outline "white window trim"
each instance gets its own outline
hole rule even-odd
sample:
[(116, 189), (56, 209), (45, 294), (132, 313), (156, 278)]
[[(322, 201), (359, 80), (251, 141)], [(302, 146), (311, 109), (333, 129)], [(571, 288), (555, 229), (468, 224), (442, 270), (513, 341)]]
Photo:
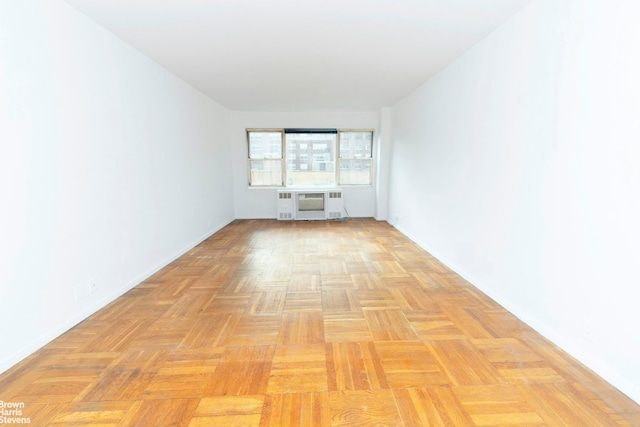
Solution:
[[(250, 188), (265, 188), (284, 187), (284, 180), (286, 173), (284, 170), (287, 167), (285, 162), (286, 156), (284, 142), (284, 129), (260, 128), (253, 128), (249, 129), (246, 129), (246, 134), (247, 162), (246, 166), (247, 170), (247, 181)], [(281, 181), (280, 185), (254, 185), (251, 181), (251, 164), (252, 160), (265, 160), (263, 159), (251, 159), (250, 154), (250, 132), (261, 133), (259, 132), (270, 133), (281, 133)]]
[[(337, 182), (340, 187), (372, 187), (374, 180), (374, 164), (375, 166), (374, 157), (374, 129), (339, 129), (338, 133), (336, 167), (337, 173)], [(341, 157), (340, 152), (341, 133), (348, 133), (351, 132), (371, 132), (371, 157)], [(341, 183), (340, 176), (342, 172), (340, 165), (341, 165), (342, 161), (350, 161), (353, 160), (359, 160), (357, 161), (367, 160), (370, 162), (369, 179), (369, 184), (347, 184)], [(350, 141), (350, 144), (360, 144), (364, 145), (364, 142), (360, 142)]]
[[(286, 149), (285, 128), (246, 128), (247, 165), (247, 180), (249, 188), (275, 188), (288, 187), (295, 188), (295, 186), (287, 186), (287, 161), (289, 160)], [(351, 187), (372, 187), (374, 180), (374, 168), (375, 164), (374, 159), (374, 129), (352, 129), (337, 129), (334, 165), (335, 185)], [(267, 132), (280, 133), (281, 137), (281, 185), (255, 185), (251, 183), (251, 160), (258, 160), (250, 158), (250, 132)], [(371, 157), (341, 157), (340, 152), (340, 147), (341, 133), (346, 132), (371, 132)], [(368, 184), (340, 184), (341, 161), (350, 161), (352, 160), (367, 160), (371, 162), (369, 180)], [(318, 188), (327, 187), (318, 184)], [(308, 130), (312, 131), (313, 127)]]

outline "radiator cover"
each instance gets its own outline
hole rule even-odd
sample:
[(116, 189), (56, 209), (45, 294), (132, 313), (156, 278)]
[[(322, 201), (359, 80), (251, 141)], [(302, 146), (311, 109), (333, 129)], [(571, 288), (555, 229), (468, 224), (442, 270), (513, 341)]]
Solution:
[(277, 191), (277, 220), (317, 220), (340, 219), (344, 217), (344, 208), (343, 191), (338, 188), (333, 188), (329, 189), (283, 189)]

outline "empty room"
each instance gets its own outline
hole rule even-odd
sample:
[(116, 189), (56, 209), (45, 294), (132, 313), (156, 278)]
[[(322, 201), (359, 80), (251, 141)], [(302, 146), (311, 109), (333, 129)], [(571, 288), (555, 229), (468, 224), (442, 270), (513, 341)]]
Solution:
[(403, 0), (396, 1), (280, 0), (3, 0), (0, 13), (0, 423), (60, 426), (368, 426), (640, 426), (640, 314), (635, 271), (640, 253), (640, 3), (634, 0)]

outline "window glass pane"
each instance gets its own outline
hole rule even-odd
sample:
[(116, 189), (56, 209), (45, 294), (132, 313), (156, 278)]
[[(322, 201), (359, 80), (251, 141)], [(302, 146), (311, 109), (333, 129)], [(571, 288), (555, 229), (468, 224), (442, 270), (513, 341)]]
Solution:
[(340, 160), (340, 185), (367, 185), (371, 184), (371, 159), (351, 159), (349, 160)]
[(291, 133), (285, 135), (287, 156), (288, 156), (287, 169), (287, 180), (286, 184), (292, 186), (304, 186), (335, 185), (335, 166), (336, 134), (305, 133)]
[(372, 158), (372, 131), (346, 131), (344, 132), (340, 132), (340, 158)]
[(249, 132), (249, 159), (282, 159), (282, 146), (281, 142), (282, 132)]
[[(282, 129), (248, 130), (249, 177), (251, 186), (279, 186), (283, 185), (303, 187), (322, 186), (331, 186), (336, 184), (336, 178), (339, 177), (339, 184), (350, 185), (372, 185), (372, 144), (373, 132), (369, 130), (338, 131), (338, 133), (317, 133), (310, 129), (305, 133), (285, 133)], [(338, 154), (338, 140), (340, 141)]]
[(261, 160), (250, 160), (250, 165), (251, 169), (250, 174), (250, 182), (252, 186), (278, 186), (282, 185), (282, 163), (281, 159), (263, 159)]

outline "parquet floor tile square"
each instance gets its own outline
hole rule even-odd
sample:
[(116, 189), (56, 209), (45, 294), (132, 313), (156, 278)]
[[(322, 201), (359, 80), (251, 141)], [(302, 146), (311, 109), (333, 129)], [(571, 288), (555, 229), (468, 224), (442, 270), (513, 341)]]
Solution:
[(286, 295), (284, 308), (284, 312), (287, 313), (313, 312), (322, 313), (322, 294), (320, 291), (308, 292), (296, 292), (289, 290)]
[(388, 277), (395, 278), (399, 278), (408, 277), (409, 275), (400, 262), (394, 259), (395, 260), (379, 260), (373, 261), (373, 265), (378, 276), (382, 278)]
[(368, 273), (362, 273), (350, 274), (351, 279), (351, 283), (353, 284), (354, 289), (361, 290), (370, 290), (381, 289), (375, 277), (371, 274), (367, 272)]
[(530, 335), (534, 332), (523, 322), (510, 313), (501, 308), (495, 308), (493, 309), (487, 308), (485, 309), (471, 309), (469, 310), (475, 318), (479, 320), (484, 326), (493, 336), (522, 338)]
[(422, 271), (413, 271), (409, 273), (415, 280), (417, 284), (422, 289), (426, 291), (430, 294), (436, 293), (442, 293), (446, 292), (443, 286), (437, 281), (436, 281), (428, 271), (427, 269)]
[(362, 312), (348, 312), (344, 313), (336, 312), (324, 314), (324, 333), (326, 342), (361, 342), (374, 341), (367, 322)]
[(177, 349), (188, 333), (193, 327), (197, 320), (193, 318), (183, 318), (179, 319), (171, 318), (160, 318), (151, 323), (147, 329), (143, 331), (133, 340), (128, 347), (129, 350), (133, 349), (146, 350), (152, 349), (161, 350), (170, 350)]
[(398, 287), (390, 289), (390, 291), (397, 303), (400, 309), (407, 314), (416, 311), (423, 311), (432, 309), (435, 305), (433, 299), (429, 297), (428, 293), (426, 292), (413, 282), (411, 287)]
[(139, 399), (156, 375), (158, 371), (151, 369), (140, 369), (117, 366), (115, 367), (110, 367), (82, 392), (77, 396), (80, 400), (89, 402), (108, 401), (126, 401)]
[[(132, 347), (126, 351), (120, 352), (117, 360), (109, 366), (110, 368), (121, 367), (141, 370), (142, 371), (155, 371), (163, 365), (166, 360), (175, 360), (184, 357), (184, 353), (189, 354), (192, 352), (178, 350), (170, 351), (163, 349), (149, 348), (141, 349)], [(208, 358), (215, 357), (215, 353), (207, 348), (206, 353)]]
[(404, 425), (397, 408), (391, 390), (347, 390), (345, 391), (337, 391), (329, 393), (329, 402), (331, 417), (331, 426), (397, 426), (399, 427)]
[(179, 399), (159, 399), (139, 400), (134, 403), (118, 424), (118, 426), (169, 426), (184, 427), (188, 426), (200, 399)]
[(424, 343), (417, 341), (386, 341), (375, 343), (375, 348), (390, 388), (424, 387), (450, 384), (445, 371)]
[(22, 401), (26, 401), (34, 403), (62, 403), (71, 402), (95, 381), (96, 372), (90, 372), (78, 369), (72, 370), (54, 370), (41, 373), (30, 382), (24, 385), (14, 392), (14, 396), (21, 396)]
[(603, 409), (593, 402), (580, 398), (580, 394), (569, 384), (563, 383), (551, 383), (547, 384), (531, 384), (519, 386), (520, 391), (528, 403), (548, 425), (567, 425), (612, 427), (619, 424), (608, 417), (603, 417)]
[(329, 372), (328, 383), (330, 391), (357, 390), (363, 390), (389, 388), (383, 367), (373, 342), (339, 342), (335, 343), (328, 343), (326, 346), (327, 367)]
[(260, 315), (246, 315), (241, 318), (227, 341), (227, 345), (234, 347), (245, 346), (249, 347), (252, 346), (275, 345), (277, 342), (279, 334), (283, 321), (283, 314), (262, 314)]
[(272, 290), (268, 291), (254, 292), (249, 302), (249, 312), (252, 314), (274, 314), (283, 312), (285, 304), (285, 299), (287, 294), (286, 289), (282, 290)]
[(297, 393), (277, 394), (267, 395), (263, 409), (260, 425), (262, 427), (326, 426), (330, 425), (329, 396), (328, 392), (313, 392), (311, 393)]
[[(195, 288), (195, 283), (197, 283), (197, 279), (187, 279), (176, 280), (170, 279), (155, 282), (153, 287), (143, 287), (141, 292), (138, 287), (134, 288), (122, 296), (128, 298), (132, 298), (132, 303), (136, 302), (135, 306), (138, 307), (140, 297), (147, 297), (146, 302), (151, 306), (156, 305), (173, 304), (186, 290)], [(128, 310), (132, 316), (135, 316), (136, 310)], [(167, 286), (170, 282), (171, 286)]]
[(350, 272), (347, 267), (346, 263), (341, 261), (325, 261), (320, 263), (320, 272), (321, 276), (342, 275), (346, 276), (350, 274)]
[(228, 313), (241, 315), (248, 309), (250, 300), (253, 294), (217, 294), (213, 300), (211, 305), (218, 314)]
[(280, 282), (283, 277), (289, 277), (292, 272), (292, 262), (272, 262), (267, 265), (263, 268), (262, 275), (262, 281), (267, 283), (270, 282)]
[[(223, 355), (226, 351), (228, 347), (217, 347), (213, 348), (208, 347), (197, 349), (181, 349), (168, 352), (164, 358), (158, 357), (158, 362), (152, 364), (142, 369), (151, 370), (154, 366), (166, 368), (199, 368), (203, 366), (216, 366), (222, 359)], [(131, 366), (130, 362), (127, 366)]]
[(379, 273), (379, 269), (376, 263), (380, 262), (384, 262), (395, 263), (396, 261), (395, 257), (390, 253), (383, 246), (376, 243), (370, 242), (372, 243), (365, 243), (359, 253), (363, 261), (371, 263), (372, 268), (374, 273)]
[(265, 398), (263, 394), (255, 396), (225, 396), (205, 397), (201, 399), (189, 424), (190, 427), (197, 426), (207, 427), (248, 426), (259, 426), (263, 406)]
[(202, 395), (206, 396), (233, 396), (265, 394), (271, 368), (271, 364), (276, 346), (261, 345), (263, 346), (237, 347), (228, 347), (222, 355), (210, 380)]
[(369, 266), (363, 261), (352, 261), (346, 263), (346, 268), (349, 275), (354, 276), (368, 276), (370, 272)]
[(449, 383), (456, 386), (461, 385), (488, 385), (503, 384), (508, 382), (500, 373), (484, 356), (472, 343), (467, 340), (441, 340), (429, 342), (427, 346), (449, 378)]
[(320, 292), (322, 288), (321, 287), (321, 282), (319, 273), (317, 274), (313, 274), (293, 273), (289, 281), (288, 292), (300, 293), (309, 292)]
[(124, 350), (140, 335), (148, 329), (152, 325), (153, 321), (145, 319), (141, 320), (126, 319), (122, 319), (111, 322), (104, 322), (102, 326), (99, 330), (94, 329), (96, 332), (93, 339), (88, 342), (87, 345), (82, 348), (82, 352), (86, 353), (103, 352), (115, 352)]
[(356, 291), (352, 289), (334, 289), (330, 290), (326, 290), (322, 291), (323, 313), (330, 313), (361, 312), (362, 308)]
[(220, 363), (241, 362), (270, 363), (273, 359), (276, 347), (273, 345), (254, 345), (250, 346), (230, 346), (226, 347), (220, 358)]
[(364, 311), (364, 315), (374, 340), (375, 341), (386, 341), (391, 340), (395, 341), (410, 340), (418, 340), (417, 335), (407, 320), (403, 312), (398, 309), (373, 309)]
[(218, 365), (212, 377), (202, 392), (203, 396), (236, 396), (265, 394), (271, 368), (271, 362), (255, 362), (239, 361), (237, 362), (223, 362)]
[(475, 316), (467, 310), (459, 307), (449, 300), (450, 293), (438, 299), (438, 305), (451, 321), (464, 333), (466, 338), (483, 339), (496, 338), (486, 326), (481, 323)]
[(458, 427), (475, 426), (475, 424), (458, 399), (449, 387), (431, 387), (427, 388), (397, 388), (392, 390), (403, 421), (405, 426), (454, 426)]
[(454, 393), (475, 424), (479, 426), (525, 426), (546, 425), (545, 422), (520, 393), (517, 387), (509, 385), (500, 386), (479, 386), (457, 387), (453, 388)]
[(216, 369), (216, 365), (207, 364), (203, 364), (197, 367), (180, 367), (162, 368), (154, 375), (145, 388), (142, 394), (142, 399), (160, 399), (198, 397), (203, 395), (208, 386), (211, 382), (213, 374)]
[[(34, 403), (36, 404), (29, 404), (28, 415), (26, 414), (27, 410), (23, 410), (23, 415), (28, 417), (31, 425), (35, 426), (46, 425), (54, 425), (53, 420), (68, 404), (64, 403), (58, 404), (42, 404)], [(129, 405), (132, 403), (124, 402), (125, 405)]]
[(416, 286), (417, 280), (409, 273), (391, 273), (382, 275), (376, 274), (374, 275), (377, 288), (381, 289), (385, 289), (404, 288)]
[(203, 311), (206, 306), (210, 304), (210, 300), (216, 295), (207, 290), (199, 290), (195, 291), (188, 289), (165, 311), (165, 318), (193, 318)]
[(278, 339), (278, 344), (305, 344), (324, 343), (324, 325), (322, 311), (317, 311), (307, 312), (303, 311), (296, 313), (284, 313), (283, 320)]
[(407, 319), (419, 338), (424, 341), (439, 340), (450, 340), (448, 339), (458, 340), (468, 338), (445, 313), (432, 309), (426, 312), (410, 312), (405, 315)]
[(242, 275), (234, 276), (229, 279), (219, 290), (218, 294), (249, 294), (253, 293), (256, 289), (260, 282), (260, 278), (258, 275), (254, 276), (244, 274)]
[(356, 289), (356, 285), (354, 284), (352, 276), (346, 273), (344, 274), (321, 274), (321, 284), (322, 290), (330, 291), (335, 290), (351, 290)]
[(133, 405), (135, 401), (98, 401), (94, 402), (79, 402), (67, 404), (52, 420), (52, 424), (69, 425), (102, 425), (111, 424), (116, 425), (126, 414)]
[(207, 347), (214, 348), (226, 345), (231, 337), (232, 333), (235, 329), (240, 317), (232, 314), (218, 314), (220, 315), (198, 316), (179, 344), (179, 348), (205, 348)]
[(319, 277), (321, 276), (321, 268), (318, 263), (310, 262), (295, 262), (293, 266), (292, 273), (294, 275), (305, 275)]
[(472, 343), (498, 371), (502, 377), (508, 380), (511, 384), (520, 383), (532, 383), (563, 382), (564, 378), (560, 375), (549, 365), (545, 362), (543, 358), (519, 340), (512, 338), (506, 338), (504, 339), (472, 340)]
[(280, 345), (276, 347), (266, 394), (298, 393), (328, 391), (326, 356), (324, 344), (300, 344), (298, 345)]
[(400, 309), (400, 304), (389, 289), (379, 289), (377, 290), (357, 290), (356, 295), (363, 310), (371, 310), (392, 308), (395, 309)]
[(640, 426), (640, 406), (540, 335), (386, 223), (367, 218), (344, 221), (313, 221), (237, 220), (0, 376), (0, 401), (23, 403), (22, 414), (37, 426), (406, 426)]

